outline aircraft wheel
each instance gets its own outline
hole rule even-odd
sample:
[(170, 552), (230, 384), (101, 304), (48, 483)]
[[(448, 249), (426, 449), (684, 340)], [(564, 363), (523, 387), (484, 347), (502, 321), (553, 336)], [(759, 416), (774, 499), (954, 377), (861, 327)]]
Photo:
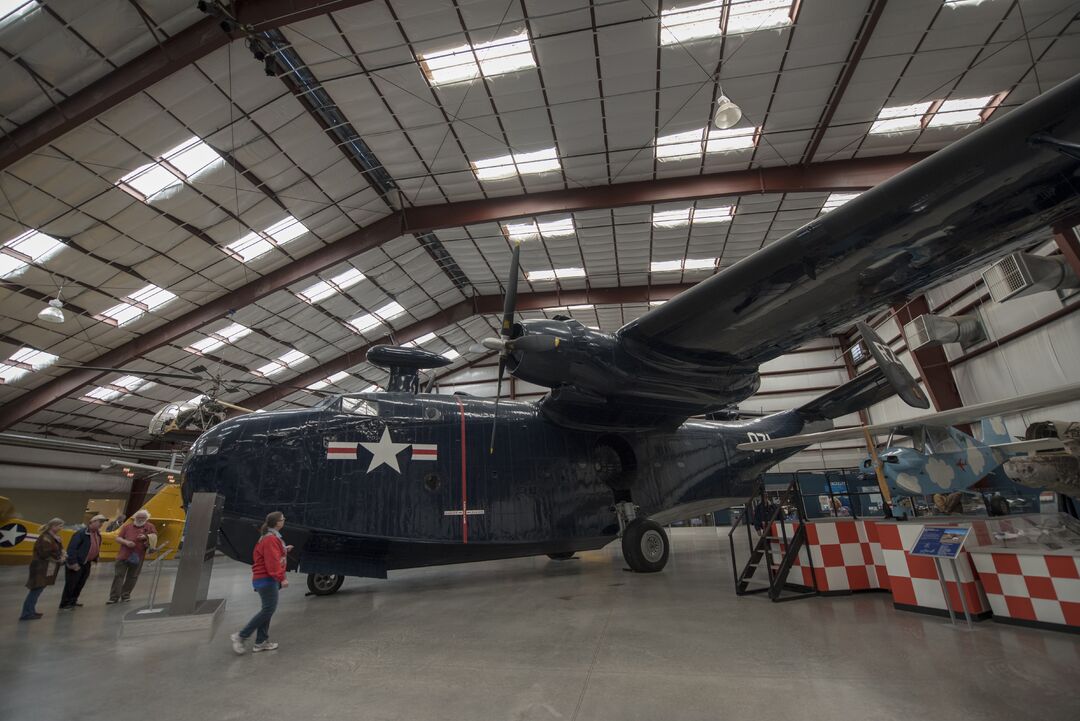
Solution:
[(339, 574), (308, 574), (307, 579), (307, 585), (311, 594), (319, 596), (324, 596), (334, 594), (340, 589), (344, 582), (346, 576)]
[(633, 572), (650, 573), (661, 571), (665, 566), (669, 556), (669, 541), (663, 528), (656, 522), (646, 518), (637, 518), (626, 527), (622, 540), (622, 549), (625, 560)]
[(548, 553), (547, 555), (550, 559), (555, 560), (568, 560), (574, 557), (575, 552), (571, 551), (570, 552), (566, 552)]

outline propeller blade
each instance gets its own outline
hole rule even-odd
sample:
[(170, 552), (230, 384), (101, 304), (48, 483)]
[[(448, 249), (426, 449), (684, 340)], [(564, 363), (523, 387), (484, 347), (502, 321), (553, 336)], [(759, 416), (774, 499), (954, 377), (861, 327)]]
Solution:
[(120, 373), (128, 375), (168, 378), (207, 381), (205, 376), (188, 373), (158, 372), (137, 369), (101, 367), (63, 364), (59, 364), (55, 367), (60, 367), (73, 369)]
[(508, 280), (506, 294), (504, 298), (504, 303), (501, 334), (504, 338), (510, 337), (516, 306), (520, 261), (521, 243), (517, 242), (514, 248), (511, 263), (510, 276)]
[(485, 354), (489, 352), (489, 349), (481, 343), (475, 343), (468, 346), (467, 352), (474, 355), (479, 354)]
[(508, 349), (512, 351), (535, 352), (542, 352), (554, 350), (560, 345), (560, 339), (556, 336), (541, 334), (523, 336), (506, 342)]
[(505, 350), (507, 341), (501, 338), (484, 338), (481, 342), (481, 348), (480, 352), (494, 351), (501, 352)]

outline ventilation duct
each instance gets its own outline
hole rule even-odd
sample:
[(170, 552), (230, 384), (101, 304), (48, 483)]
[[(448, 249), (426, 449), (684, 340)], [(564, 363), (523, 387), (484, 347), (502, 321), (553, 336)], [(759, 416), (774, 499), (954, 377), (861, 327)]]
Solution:
[(985, 330), (980, 319), (976, 316), (961, 316), (951, 317), (925, 314), (919, 316), (905, 326), (904, 330), (910, 349), (916, 350), (926, 347), (938, 346), (948, 343), (959, 343), (965, 351), (972, 346), (986, 339)]
[(1067, 264), (1064, 258), (1057, 256), (1039, 256), (1027, 253), (1017, 252), (999, 260), (983, 272), (982, 276), (993, 300), (1000, 303), (1011, 299), (1025, 296), (1044, 291), (1080, 288), (1080, 280)]

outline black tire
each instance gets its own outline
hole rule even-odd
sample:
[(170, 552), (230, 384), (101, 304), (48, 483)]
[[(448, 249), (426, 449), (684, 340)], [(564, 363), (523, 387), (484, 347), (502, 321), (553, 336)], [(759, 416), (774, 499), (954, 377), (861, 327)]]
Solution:
[(574, 557), (575, 553), (576, 552), (571, 551), (567, 552), (548, 553), (547, 555), (550, 559), (555, 560), (568, 560)]
[(640, 573), (654, 573), (662, 570), (668, 561), (670, 548), (668, 538), (663, 528), (656, 522), (646, 518), (637, 518), (626, 527), (622, 540), (622, 549), (625, 561), (632, 571)]
[(331, 595), (337, 592), (343, 584), (345, 579), (344, 575), (336, 574), (308, 574), (307, 579), (307, 585), (310, 593), (314, 595), (321, 596)]

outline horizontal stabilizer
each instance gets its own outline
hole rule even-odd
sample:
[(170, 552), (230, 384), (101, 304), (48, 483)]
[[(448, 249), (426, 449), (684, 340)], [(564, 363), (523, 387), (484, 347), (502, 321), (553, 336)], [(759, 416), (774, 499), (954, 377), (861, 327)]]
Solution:
[(1080, 383), (1024, 396), (977, 404), (908, 419), (902, 421), (798, 435), (766, 441), (738, 444), (738, 450), (765, 450), (813, 445), (817, 443), (858, 438), (862, 440), (866, 429), (872, 434), (903, 433), (913, 427), (922, 426), (942, 427), (975, 422), (987, 416), (1002, 415), (1068, 403), (1080, 399)]
[(898, 395), (905, 403), (912, 407), (925, 409), (929, 407), (929, 400), (918, 385), (907, 369), (887, 344), (864, 323), (860, 321), (856, 325), (858, 332), (874, 360)]
[(795, 410), (807, 422), (838, 418), (869, 407), (888, 398), (896, 392), (883, 372), (881, 368), (873, 368)]
[(1064, 444), (1060, 439), (1052, 438), (1046, 438), (1042, 439), (1026, 440), (988, 445), (989, 449), (1010, 453), (1032, 453), (1040, 451), (1059, 451), (1064, 450)]

